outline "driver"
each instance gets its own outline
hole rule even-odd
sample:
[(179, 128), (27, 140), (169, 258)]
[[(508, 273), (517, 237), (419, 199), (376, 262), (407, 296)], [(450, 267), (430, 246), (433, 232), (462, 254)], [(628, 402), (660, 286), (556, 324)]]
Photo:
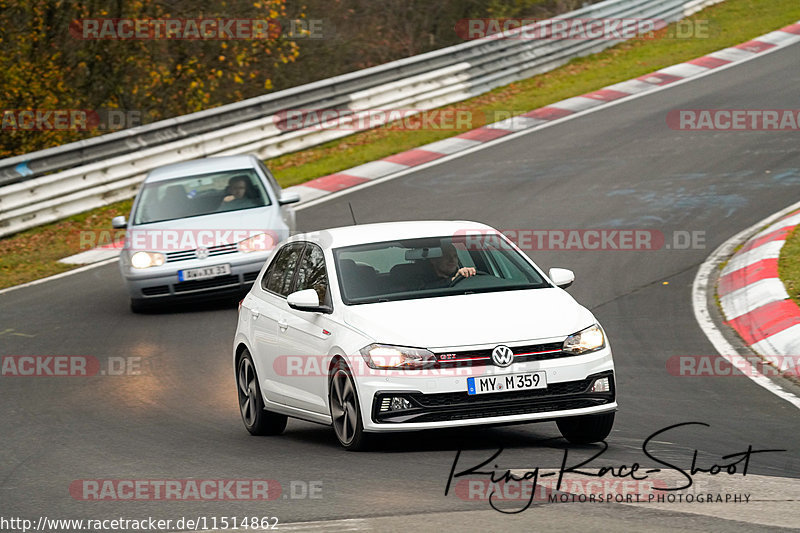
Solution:
[(249, 208), (259, 206), (254, 198), (257, 194), (254, 189), (252, 183), (248, 177), (244, 175), (238, 175), (231, 178), (226, 189), (226, 195), (222, 200), (220, 205), (216, 211), (228, 211)]
[(443, 254), (439, 257), (431, 258), (426, 261), (427, 267), (423, 271), (423, 288), (430, 288), (447, 287), (459, 275), (466, 278), (476, 275), (476, 269), (473, 267), (463, 267), (459, 268), (458, 257), (456, 247), (451, 243), (443, 243), (441, 247)]

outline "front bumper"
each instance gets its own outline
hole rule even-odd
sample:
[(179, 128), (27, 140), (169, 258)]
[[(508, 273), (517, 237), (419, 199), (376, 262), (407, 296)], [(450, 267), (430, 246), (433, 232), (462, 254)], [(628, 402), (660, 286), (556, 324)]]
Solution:
[[(233, 294), (246, 291), (252, 286), (269, 254), (249, 254), (243, 257), (225, 256), (212, 260), (170, 263), (150, 269), (138, 270), (127, 265), (121, 264), (122, 275), (131, 298), (136, 300), (153, 301), (172, 299), (193, 298), (215, 295)], [(178, 278), (178, 270), (210, 266), (224, 263), (231, 264), (231, 274), (211, 278), (181, 282)]]
[[(372, 421), (379, 424), (415, 423), (453, 421), (549, 413), (614, 405), (615, 397), (615, 388), (613, 384), (613, 372), (609, 371), (590, 376), (583, 380), (555, 383), (550, 385), (545, 389), (537, 389), (479, 395), (469, 395), (466, 391), (450, 393), (427, 394), (412, 392), (403, 394), (396, 392), (378, 392), (373, 399)], [(407, 398), (412, 407), (398, 411), (381, 410), (386, 398), (399, 397)], [(608, 377), (612, 388), (607, 392), (592, 392), (591, 388), (595, 380)]]
[[(562, 417), (604, 413), (617, 410), (616, 388), (611, 350), (607, 347), (597, 353), (514, 365), (507, 368), (489, 367), (483, 372), (498, 376), (543, 370), (547, 376), (547, 388), (473, 395), (467, 393), (466, 378), (446, 377), (359, 380), (358, 386), (365, 430), (377, 432), (401, 431), (477, 425), (498, 425), (550, 420)], [(401, 397), (407, 400), (410, 407), (394, 411), (386, 409), (386, 398)], [(611, 388), (608, 392), (592, 392), (595, 380), (607, 377)]]

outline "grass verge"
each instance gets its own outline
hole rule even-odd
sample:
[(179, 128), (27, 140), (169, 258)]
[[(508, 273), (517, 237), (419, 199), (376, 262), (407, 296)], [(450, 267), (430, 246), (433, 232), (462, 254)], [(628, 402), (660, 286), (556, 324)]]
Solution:
[(778, 264), (779, 276), (783, 281), (789, 295), (794, 302), (800, 305), (800, 232), (796, 227), (787, 238), (785, 243), (781, 251)]
[[(727, 47), (732, 46), (800, 20), (800, 4), (795, 0), (728, 0), (692, 16), (683, 26), (696, 28), (698, 33), (693, 38), (675, 38), (675, 24), (659, 32), (653, 38), (627, 41), (598, 54), (576, 59), (556, 70), (499, 88), (482, 95), (444, 108), (470, 111), (475, 118), (466, 129), (472, 129), (496, 120), (492, 117), (521, 113), (632, 78)], [(82, 251), (79, 235), (80, 230), (109, 229), (112, 216), (129, 213), (131, 202), (126, 200), (51, 224), (23, 232), (0, 240), (0, 289), (74, 268), (57, 262), (61, 258)], [(320, 146), (267, 161), (282, 186), (290, 186), (458, 134), (463, 130), (424, 130), (402, 131), (389, 128), (379, 128), (349, 136)]]
[(126, 200), (73, 216), (58, 222), (31, 229), (0, 240), (0, 289), (16, 285), (76, 268), (82, 265), (69, 265), (57, 262), (58, 260), (87, 249), (86, 244), (81, 242), (81, 231), (95, 229), (111, 230), (110, 220), (115, 216), (129, 214), (133, 200)]

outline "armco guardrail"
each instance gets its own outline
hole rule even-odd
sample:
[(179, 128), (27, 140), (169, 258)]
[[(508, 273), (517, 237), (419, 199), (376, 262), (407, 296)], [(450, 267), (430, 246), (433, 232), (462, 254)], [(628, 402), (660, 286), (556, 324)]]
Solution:
[[(493, 38), (473, 41), (229, 105), (0, 161), (0, 237), (133, 196), (149, 170), (162, 165), (206, 156), (251, 153), (267, 158), (299, 150), (351, 134), (356, 130), (313, 128), (295, 130), (280, 127), (281, 111), (296, 109), (334, 109), (354, 112), (372, 109), (433, 109), (475, 96), (497, 87), (558, 67), (572, 58), (597, 52), (622, 40), (534, 40), (514, 38), (523, 27)], [(558, 19), (597, 18), (678, 20), (720, 0), (607, 0), (563, 15)], [(543, 21), (536, 24), (546, 26), (553, 21)]]

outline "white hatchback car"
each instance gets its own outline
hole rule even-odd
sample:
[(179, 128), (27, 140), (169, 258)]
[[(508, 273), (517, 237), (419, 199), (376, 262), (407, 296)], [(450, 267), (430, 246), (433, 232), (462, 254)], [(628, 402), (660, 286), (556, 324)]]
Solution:
[(548, 277), (506, 237), (488, 226), (472, 222), (422, 221), (352, 226), (293, 236), (274, 252), (241, 305), (233, 349), (240, 412), (247, 430), (255, 435), (278, 434), (284, 431), (289, 416), (332, 426), (341, 445), (350, 450), (364, 449), (370, 433), (555, 420), (563, 436), (573, 443), (599, 442), (609, 435), (617, 408), (612, 354), (606, 335), (594, 316), (563, 290), (575, 279), (570, 270), (551, 269)]

